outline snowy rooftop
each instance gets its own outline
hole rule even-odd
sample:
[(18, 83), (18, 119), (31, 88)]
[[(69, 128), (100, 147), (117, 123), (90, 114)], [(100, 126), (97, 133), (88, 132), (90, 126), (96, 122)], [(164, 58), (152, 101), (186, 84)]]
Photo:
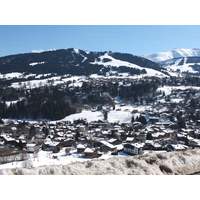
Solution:
[(84, 153), (93, 153), (95, 151), (90, 148), (86, 148), (84, 151)]
[(26, 144), (27, 149), (28, 148), (35, 147), (37, 145), (35, 144)]
[(110, 143), (105, 141), (101, 141), (102, 145), (103, 143), (104, 145), (109, 147), (110, 148), (115, 148), (115, 146), (111, 144)]
[(85, 149), (86, 147), (82, 144), (78, 144), (77, 147), (77, 149)]

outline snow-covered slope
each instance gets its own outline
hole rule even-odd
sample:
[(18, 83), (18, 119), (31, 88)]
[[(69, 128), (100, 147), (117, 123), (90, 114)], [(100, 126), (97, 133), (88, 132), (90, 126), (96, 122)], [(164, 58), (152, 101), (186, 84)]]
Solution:
[(179, 48), (175, 48), (175, 49), (168, 51), (164, 52), (160, 52), (151, 54), (147, 54), (142, 57), (144, 57), (155, 62), (160, 62), (176, 58), (194, 57), (199, 57), (200, 55), (200, 49), (189, 49)]
[(177, 48), (170, 51), (156, 53), (152, 54), (144, 55), (144, 57), (155, 62), (159, 63), (162, 67), (166, 68), (169, 73), (181, 73), (193, 75), (200, 75), (200, 49), (187, 49)]
[(30, 53), (20, 54), (0, 57), (0, 73), (3, 74), (14, 72), (30, 74), (42, 74), (55, 73), (59, 75), (69, 74), (77, 76), (83, 75), (88, 76), (92, 74), (96, 74), (105, 76), (113, 74), (121, 75), (124, 73), (131, 75), (141, 75), (139, 74), (150, 76), (161, 75), (166, 75), (166, 70), (162, 68), (156, 63), (142, 57), (136, 56), (131, 54), (114, 52), (90, 52), (78, 49), (71, 48), (69, 49), (49, 50), (45, 51), (41, 50), (35, 50)]
[[(113, 67), (119, 68), (120, 66), (124, 66), (128, 68), (131, 68), (141, 70), (145, 70), (147, 75), (150, 76), (164, 76), (166, 75), (161, 72), (154, 69), (147, 68), (139, 66), (140, 65), (135, 64), (125, 61), (118, 59), (116, 59), (111, 56), (107, 53), (106, 53), (103, 55), (98, 57), (98, 61), (96, 58), (95, 62), (91, 62), (91, 64), (95, 64), (102, 65), (106, 67), (112, 66)], [(107, 59), (108, 61), (106, 62), (103, 60)]]

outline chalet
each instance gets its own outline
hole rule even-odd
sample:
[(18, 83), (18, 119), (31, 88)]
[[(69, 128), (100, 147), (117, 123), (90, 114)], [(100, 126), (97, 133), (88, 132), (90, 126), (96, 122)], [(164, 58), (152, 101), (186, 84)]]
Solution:
[(115, 151), (117, 149), (116, 146), (113, 145), (108, 142), (104, 141), (100, 141), (101, 144), (100, 149), (102, 152)]
[(78, 144), (76, 148), (77, 148), (77, 152), (79, 153), (83, 153), (86, 148), (86, 146), (82, 144)]
[(24, 149), (26, 148), (27, 141), (22, 139), (18, 139), (20, 140), (17, 140), (18, 144), (16, 146), (23, 150)]
[(62, 146), (63, 145), (59, 142), (54, 141), (46, 144), (51, 148), (57, 147), (61, 148)]
[(82, 155), (87, 158), (94, 158), (99, 157), (99, 155), (97, 149), (94, 149), (87, 147), (84, 151)]
[(167, 147), (167, 151), (179, 151), (188, 149), (188, 146), (180, 144), (168, 144)]
[(152, 138), (155, 139), (166, 137), (168, 135), (164, 132), (160, 132), (162, 131), (158, 132), (152, 134)]
[(144, 144), (136, 143), (131, 143), (133, 144), (126, 143), (128, 144), (124, 144), (123, 152), (131, 155), (136, 155), (144, 153), (143, 152), (143, 148)]
[(164, 148), (165, 147), (161, 147), (163, 146), (157, 142), (150, 140), (146, 140), (144, 147), (145, 150), (163, 150)]
[(189, 136), (187, 136), (189, 146), (196, 147), (200, 147), (200, 140), (199, 139), (195, 139)]
[(122, 140), (114, 138), (112, 138), (108, 140), (109, 143), (113, 145), (118, 145), (122, 143)]
[(132, 128), (133, 126), (134, 130), (138, 131), (138, 130), (143, 128), (143, 124), (139, 122), (135, 121), (137, 122), (133, 122), (132, 124)]
[(200, 139), (200, 131), (196, 129), (194, 133), (194, 138), (199, 139)]
[(59, 142), (48, 140), (44, 142), (42, 146), (42, 149), (47, 151), (60, 152), (58, 151), (62, 148), (62, 144)]
[(182, 141), (186, 142), (187, 136), (186, 135), (181, 133), (177, 133), (176, 136), (177, 141)]
[(127, 143), (131, 143), (136, 142), (135, 138), (133, 137), (127, 137), (126, 140)]
[(5, 145), (14, 145), (14, 146), (18, 145), (18, 141), (17, 143), (16, 139), (6, 135), (3, 135), (2, 137), (2, 141), (3, 140)]
[(31, 143), (33, 144), (26, 144), (26, 151), (29, 153), (37, 153), (39, 150), (39, 146), (35, 144)]

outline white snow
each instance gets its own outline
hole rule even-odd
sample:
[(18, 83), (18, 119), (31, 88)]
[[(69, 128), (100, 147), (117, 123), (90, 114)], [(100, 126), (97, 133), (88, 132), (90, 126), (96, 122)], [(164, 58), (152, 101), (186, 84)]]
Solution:
[[(133, 105), (126, 105), (122, 107), (120, 105), (116, 105), (115, 108), (115, 110), (112, 110), (108, 112), (108, 116), (107, 121), (111, 123), (117, 122), (120, 123), (131, 123), (132, 116), (134, 115), (135, 117), (139, 115), (139, 112), (152, 109), (152, 106), (145, 106), (139, 105), (141, 106)], [(73, 122), (74, 120), (81, 119), (85, 119), (89, 122), (101, 120), (105, 119), (104, 118), (103, 112), (99, 111), (96, 111), (94, 112), (90, 110), (84, 110), (80, 113), (78, 113), (70, 115), (61, 120), (62, 121), (69, 121)], [(132, 114), (132, 110), (136, 110), (134, 109), (138, 110), (138, 113)]]
[(3, 78), (9, 79), (16, 78), (20, 78), (24, 75), (22, 73), (16, 72), (11, 72), (13, 73), (1, 74), (0, 75), (1, 80)]
[[(172, 63), (171, 65), (170, 61), (167, 61), (165, 64), (165, 68), (172, 72), (176, 72), (177, 71), (182, 72), (197, 73), (199, 72), (197, 71), (195, 71), (191, 66), (195, 64), (193, 63), (186, 63), (188, 58), (183, 58), (184, 61), (182, 65), (179, 65), (179, 63), (183, 60), (181, 59), (176, 60), (174, 64)], [(200, 63), (194, 63), (196, 64), (200, 64)]]
[(87, 111), (85, 110), (80, 113), (73, 114), (64, 118), (63, 121), (71, 121), (73, 122), (74, 120), (81, 119), (87, 119), (88, 123), (89, 122), (96, 120), (103, 120), (103, 113), (99, 111), (94, 112), (90, 111)]
[(32, 50), (31, 53), (41, 53), (45, 51), (46, 50)]
[(108, 114), (108, 121), (112, 123), (112, 122), (115, 123), (113, 122), (126, 123), (130, 123), (131, 121), (132, 115), (130, 113), (123, 111), (110, 111)]
[(157, 62), (165, 61), (170, 59), (184, 57), (193, 57), (200, 56), (200, 49), (189, 49), (179, 48), (175, 48), (175, 49), (168, 51), (164, 52), (160, 52), (152, 54), (146, 54), (142, 56), (150, 60)]
[(37, 62), (31, 63), (28, 65), (33, 66), (46, 63), (47, 62), (42, 61), (44, 62)]
[(49, 49), (47, 50), (32, 50), (31, 53), (40, 53), (48, 51), (56, 51), (56, 49)]
[(90, 148), (86, 148), (84, 151), (84, 153), (93, 153), (94, 151)]
[(54, 77), (43, 79), (37, 80), (25, 81), (18, 83), (20, 82), (15, 82), (11, 84), (11, 87), (18, 88), (26, 86), (26, 88), (30, 89), (31, 88), (36, 88), (41, 86), (50, 85), (50, 84), (55, 85), (68, 82), (69, 81), (73, 82), (68, 86), (80, 86), (82, 85), (82, 81), (85, 80), (85, 76), (74, 76), (66, 78), (61, 78), (61, 76), (54, 76)]
[(14, 100), (16, 101), (5, 101), (6, 105), (9, 106), (12, 104), (16, 104), (19, 100)]
[[(117, 67), (124, 66), (137, 69), (141, 70), (145, 69), (147, 72), (147, 74), (145, 75), (152, 76), (156, 76), (154, 75), (161, 76), (167, 76), (163, 74), (163, 73), (156, 70), (151, 69), (138, 66), (139, 65), (134, 64), (124, 61), (118, 60), (108, 55), (108, 53), (103, 54), (105, 55), (99, 57), (100, 59), (100, 61), (95, 60), (95, 62), (91, 62), (91, 64), (95, 64), (107, 66), (113, 66)], [(104, 60), (105, 58), (109, 59), (112, 61), (104, 62), (103, 63), (103, 58)]]
[(159, 91), (164, 91), (165, 93), (165, 95), (170, 95), (172, 91), (173, 90), (177, 89), (181, 90), (192, 89), (196, 90), (200, 90), (200, 87), (192, 86), (163, 86), (165, 87), (161, 87), (156, 90)]

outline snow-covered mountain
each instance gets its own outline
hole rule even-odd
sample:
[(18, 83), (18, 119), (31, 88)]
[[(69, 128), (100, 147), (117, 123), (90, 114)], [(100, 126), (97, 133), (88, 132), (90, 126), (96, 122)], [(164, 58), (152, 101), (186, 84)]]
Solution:
[(200, 57), (200, 49), (194, 48), (196, 49), (189, 49), (179, 48), (175, 48), (175, 49), (168, 51), (164, 52), (160, 52), (151, 54), (148, 54), (144, 55), (144, 57), (152, 61), (156, 62), (160, 62), (172, 59), (180, 58), (195, 57)]
[(45, 51), (41, 50), (30, 53), (6, 56), (0, 58), (0, 73), (3, 74), (14, 72), (38, 74), (56, 73), (59, 74), (83, 75), (87, 76), (93, 74), (108, 76), (115, 74), (117, 75), (125, 73), (131, 75), (139, 75), (143, 74), (149, 76), (165, 76), (166, 70), (158, 65), (158, 64), (149, 60), (145, 58), (124, 53), (104, 52), (90, 52), (72, 48), (68, 49), (52, 50)]
[(152, 61), (156, 62), (162, 67), (166, 68), (169, 73), (171, 72), (188, 74), (193, 75), (200, 75), (200, 49), (187, 49), (177, 48), (170, 51), (156, 53), (145, 55), (143, 56), (146, 58)]

